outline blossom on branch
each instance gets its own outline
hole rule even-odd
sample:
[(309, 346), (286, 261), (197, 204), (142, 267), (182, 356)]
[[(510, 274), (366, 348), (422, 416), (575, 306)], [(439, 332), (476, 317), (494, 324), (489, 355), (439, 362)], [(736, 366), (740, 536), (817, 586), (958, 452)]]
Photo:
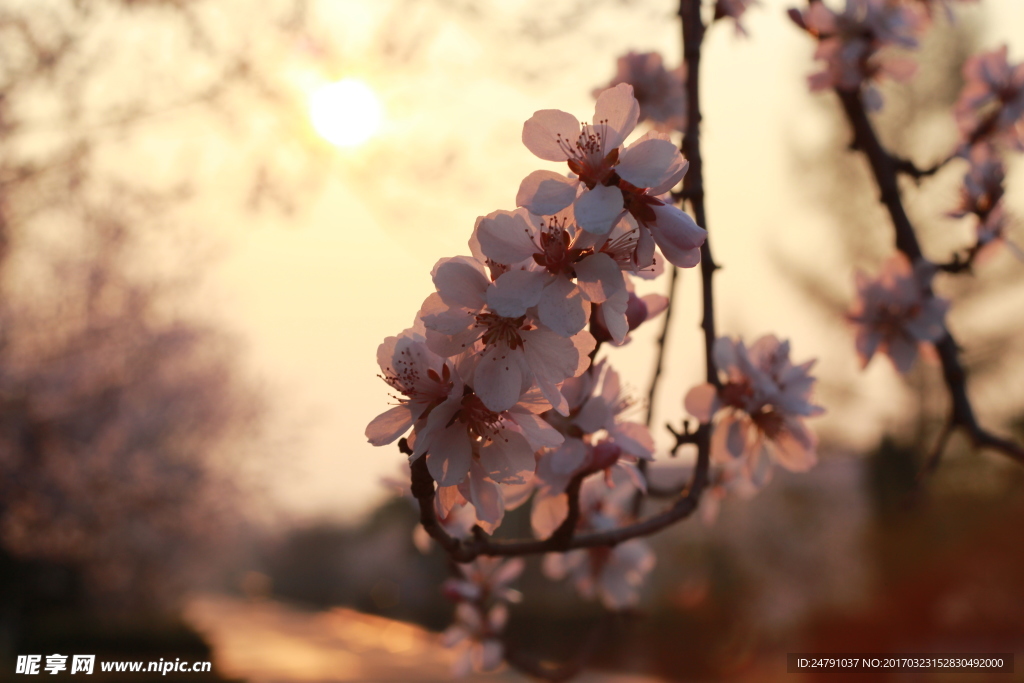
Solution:
[[(598, 598), (607, 609), (620, 610), (635, 606), (639, 601), (644, 580), (655, 565), (655, 556), (647, 542), (636, 538), (611, 547), (606, 546), (575, 550), (564, 553), (550, 553), (544, 556), (543, 567), (544, 574), (555, 581), (571, 576), (579, 594), (588, 599)], [(628, 509), (635, 491), (622, 480), (611, 487), (603, 477), (594, 476), (584, 481), (580, 491), (580, 505), (581, 515), (576, 529), (583, 531), (601, 531), (619, 527), (629, 516)]]
[(965, 84), (954, 110), (963, 145), (967, 147), (986, 142), (999, 142), (1024, 152), (1024, 63), (1012, 65), (1007, 62), (1007, 45), (997, 49), (968, 58), (963, 68)]
[[(456, 365), (463, 380), (472, 387), (488, 409), (498, 412), (511, 408), (532, 384), (536, 384), (546, 400), (563, 414), (567, 407), (558, 387), (562, 381), (585, 371), (595, 343), (589, 332), (581, 331), (589, 315), (589, 307), (574, 304), (565, 289), (555, 289), (556, 296), (545, 298), (545, 281), (519, 269), (502, 272), (492, 283), (483, 263), (473, 257), (442, 258), (431, 273), (438, 293), (427, 298), (419, 313), (426, 330), (426, 341), (432, 350), (444, 357), (458, 356)], [(539, 308), (547, 311), (549, 320), (555, 321), (558, 330), (553, 330), (541, 322)], [(582, 292), (574, 288), (575, 298), (582, 298)], [(558, 285), (575, 287), (564, 279)], [(583, 317), (582, 321), (573, 321), (572, 315)]]
[(453, 365), (430, 350), (421, 334), (412, 330), (406, 330), (402, 335), (388, 338), (378, 347), (377, 359), (382, 372), (381, 378), (399, 394), (395, 396), (398, 404), (373, 420), (367, 427), (365, 433), (370, 443), (376, 446), (390, 444), (408, 431), (428, 410), (444, 401), (450, 394), (457, 381)]
[(597, 99), (605, 90), (623, 83), (631, 85), (639, 107), (638, 123), (648, 120), (664, 131), (685, 130), (686, 116), (685, 66), (681, 65), (671, 71), (665, 68), (662, 56), (656, 52), (639, 53), (631, 51), (617, 59), (616, 74), (608, 85), (593, 91), (593, 96)]
[(836, 12), (822, 2), (815, 2), (803, 11), (792, 9), (788, 13), (792, 20), (820, 41), (814, 57), (825, 62), (825, 70), (808, 77), (812, 92), (835, 88), (847, 91), (855, 91), (865, 84), (865, 104), (872, 109), (881, 108), (881, 96), (870, 83), (886, 76), (901, 82), (909, 80), (915, 74), (917, 65), (912, 60), (885, 55), (879, 52), (884, 48), (894, 47), (913, 49), (918, 46), (917, 35), (924, 26), (924, 16), (916, 6), (901, 5), (888, 0), (848, 0), (843, 12)]
[(935, 266), (922, 261), (914, 268), (902, 253), (897, 253), (885, 262), (882, 271), (877, 278), (872, 279), (860, 270), (856, 274), (857, 300), (847, 318), (857, 326), (856, 347), (864, 367), (878, 350), (888, 355), (899, 372), (903, 375), (911, 369), (921, 344), (938, 342), (946, 333), (944, 319), (950, 303), (931, 294), (930, 283)]
[(1018, 258), (1024, 259), (1024, 255), (1018, 246), (1007, 238), (1006, 231), (1008, 221), (1003, 199), (1006, 169), (991, 145), (979, 144), (971, 148), (968, 155), (971, 166), (963, 181), (961, 188), (961, 200), (959, 206), (947, 215), (956, 218), (973, 215), (977, 218), (976, 229), (976, 243), (973, 248), (977, 253), (977, 258), (983, 258), (982, 253), (987, 247), (1005, 243)]
[(650, 255), (650, 263), (638, 258), (638, 267), (645, 268), (653, 263), (653, 244), (657, 243), (668, 260), (679, 267), (693, 267), (699, 263), (701, 246), (708, 235), (687, 214), (663, 197), (682, 180), (689, 166), (669, 137), (652, 130), (624, 149), (620, 146), (635, 126), (639, 115), (639, 107), (630, 84), (620, 84), (603, 92), (597, 100), (594, 124), (581, 124), (573, 115), (557, 110), (540, 110), (524, 124), (523, 142), (538, 158), (567, 163), (570, 173), (569, 177), (550, 171), (535, 171), (522, 181), (516, 200), (516, 204), (539, 216), (552, 216), (571, 205), (577, 226), (594, 235), (606, 235), (628, 212), (639, 225), (636, 253)]
[(458, 603), (455, 612), (455, 623), (444, 632), (442, 639), (444, 646), (461, 649), (461, 655), (454, 664), (453, 673), (456, 677), (466, 676), (471, 670), (488, 671), (496, 669), (504, 659), (504, 648), (501, 638), (508, 616), (507, 603), (520, 601), (522, 596), (519, 592), (508, 587), (522, 572), (525, 565), (522, 559), (503, 560), (482, 557), (469, 564), (458, 565), (462, 577), (447, 580), (443, 587), (444, 594)]
[[(474, 235), (483, 255), (490, 261), (511, 268), (498, 279), (509, 289), (503, 300), (509, 299), (524, 310), (536, 306), (540, 322), (566, 338), (579, 333), (589, 321), (592, 304), (600, 304), (621, 293), (624, 298), (626, 285), (619, 264), (609, 255), (589, 246), (582, 246), (582, 232), (574, 223), (571, 208), (567, 208), (547, 220), (532, 216), (523, 208), (515, 212), (497, 211), (478, 220)], [(612, 327), (620, 332), (618, 341), (625, 337), (627, 325), (623, 309), (620, 323)]]
[(603, 472), (609, 483), (617, 477), (627, 479), (635, 489), (646, 491), (646, 481), (636, 465), (639, 460), (653, 460), (654, 440), (645, 424), (626, 419), (626, 415), (637, 404), (623, 392), (618, 373), (602, 361), (592, 371), (566, 382), (563, 390), (569, 402), (570, 414), (564, 417), (553, 412), (545, 413), (544, 418), (564, 436), (564, 442), (557, 447), (539, 454), (535, 480), (537, 491), (534, 495), (531, 521), (534, 533), (540, 538), (548, 538), (568, 515), (568, 498), (565, 492), (570, 481), (579, 474)]
[(744, 36), (748, 35), (746, 30), (740, 21), (743, 15), (753, 4), (759, 4), (759, 0), (716, 0), (714, 17), (716, 21), (727, 17), (734, 19), (737, 33)]
[(730, 459), (743, 459), (747, 478), (759, 484), (766, 482), (773, 462), (792, 471), (805, 471), (816, 463), (817, 437), (804, 425), (803, 418), (821, 415), (825, 410), (809, 401), (815, 379), (810, 373), (814, 360), (793, 366), (789, 358), (789, 341), (782, 342), (773, 335), (764, 335), (748, 348), (742, 341), (723, 337), (716, 339), (714, 350), (715, 363), (722, 377), (721, 387), (708, 383), (692, 388), (684, 399), (686, 409), (703, 423), (714, 423), (711, 456), (714, 462), (726, 462)]

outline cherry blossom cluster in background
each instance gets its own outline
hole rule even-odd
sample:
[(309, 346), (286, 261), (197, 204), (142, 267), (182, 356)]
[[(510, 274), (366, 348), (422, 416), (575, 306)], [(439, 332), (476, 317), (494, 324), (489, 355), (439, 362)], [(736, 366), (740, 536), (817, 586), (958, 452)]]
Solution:
[[(919, 349), (939, 341), (947, 334), (943, 319), (950, 303), (932, 294), (932, 278), (941, 270), (956, 272), (968, 269), (979, 257), (1003, 244), (1024, 260), (1024, 254), (1007, 236), (1008, 221), (1003, 203), (1005, 167), (1001, 157), (1007, 151), (1024, 151), (1024, 64), (1010, 65), (1005, 46), (971, 57), (963, 67), (965, 85), (952, 111), (961, 137), (956, 151), (941, 166), (960, 157), (969, 164), (962, 183), (960, 204), (947, 213), (954, 218), (972, 217), (975, 227), (976, 240), (948, 264), (935, 264), (922, 257), (900, 251), (887, 260), (876, 278), (860, 271), (856, 275), (858, 298), (848, 318), (857, 326), (857, 350), (865, 366), (877, 350), (888, 354), (900, 374), (910, 371)], [(874, 83), (886, 76), (903, 82), (913, 77), (918, 65), (908, 56), (933, 21), (935, 8), (942, 5), (951, 21), (950, 3), (936, 0), (848, 0), (843, 11), (835, 11), (822, 2), (813, 2), (806, 10), (790, 10), (791, 19), (819, 41), (815, 57), (825, 63), (825, 69), (808, 77), (811, 89), (861, 93), (867, 109), (876, 110), (883, 105)]]

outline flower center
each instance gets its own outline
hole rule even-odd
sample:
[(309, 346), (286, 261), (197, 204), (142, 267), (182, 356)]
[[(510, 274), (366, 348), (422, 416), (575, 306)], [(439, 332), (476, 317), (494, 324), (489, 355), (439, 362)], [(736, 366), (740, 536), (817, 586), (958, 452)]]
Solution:
[(523, 341), (520, 332), (530, 329), (525, 323), (525, 315), (517, 318), (504, 317), (492, 312), (486, 312), (475, 315), (476, 324), (485, 328), (482, 338), (485, 345), (489, 346), (504, 343), (511, 350), (523, 347)]
[(477, 395), (467, 388), (467, 392), (462, 399), (461, 408), (454, 418), (465, 424), (469, 433), (486, 441), (493, 440), (499, 436), (502, 429), (502, 414), (492, 411), (486, 407)]

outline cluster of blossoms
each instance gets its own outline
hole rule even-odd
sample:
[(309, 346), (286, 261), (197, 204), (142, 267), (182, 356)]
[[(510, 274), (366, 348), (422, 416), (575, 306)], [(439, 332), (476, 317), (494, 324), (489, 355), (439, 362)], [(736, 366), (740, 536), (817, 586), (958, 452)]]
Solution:
[(936, 268), (932, 265), (920, 260), (915, 268), (901, 252), (888, 259), (878, 277), (873, 280), (860, 270), (856, 274), (858, 298), (848, 317), (857, 327), (856, 349), (865, 367), (878, 350), (887, 354), (902, 375), (910, 370), (922, 345), (936, 342), (945, 335), (944, 317), (950, 303), (933, 295), (930, 284)]
[(972, 146), (981, 143), (1000, 143), (1020, 151), (1024, 151), (1024, 63), (1012, 65), (1007, 62), (1007, 48), (1004, 44), (1000, 49), (970, 57), (963, 67), (965, 85), (954, 108), (954, 112), (964, 145)]
[(714, 423), (711, 451), (711, 459), (728, 471), (728, 478), (741, 480), (758, 489), (768, 481), (773, 463), (792, 471), (806, 471), (817, 462), (817, 437), (804, 425), (803, 418), (817, 416), (825, 411), (809, 401), (815, 379), (809, 374), (815, 360), (794, 366), (789, 358), (789, 342), (782, 342), (772, 335), (764, 335), (748, 348), (743, 341), (723, 337), (716, 340), (714, 354), (721, 381), (718, 386), (708, 383), (695, 387), (688, 392), (684, 402), (687, 411), (703, 423)]
[[(626, 148), (623, 143), (636, 124), (640, 109), (629, 85), (623, 83), (599, 95), (593, 124), (582, 124), (570, 114), (554, 110), (539, 111), (524, 124), (523, 143), (541, 158), (568, 163), (570, 176), (538, 170), (524, 180), (517, 196), (518, 210), (494, 212), (478, 220), (469, 243), (471, 255), (440, 259), (431, 273), (437, 291), (424, 301), (413, 327), (385, 341), (377, 351), (383, 378), (396, 392), (397, 405), (375, 419), (366, 430), (372, 444), (389, 444), (410, 431), (411, 460), (423, 457), (436, 483), (444, 517), (457, 505), (469, 502), (478, 520), (491, 529), (501, 523), (508, 491), (530, 483), (539, 467), (567, 473), (580, 464), (579, 438), (554, 425), (574, 421), (587, 393), (580, 386), (600, 374), (607, 386), (618, 380), (612, 371), (588, 371), (597, 342), (588, 325), (615, 344), (624, 342), (631, 328), (652, 316), (662, 303), (633, 295), (628, 279), (657, 272), (656, 244), (668, 260), (680, 266), (696, 266), (706, 233), (662, 195), (679, 183), (687, 167), (677, 148), (663, 135), (651, 131)], [(599, 428), (608, 433), (605, 449), (621, 447), (624, 458), (650, 457), (650, 449), (639, 453), (608, 417)]]
[[(966, 261), (957, 257), (952, 269), (970, 265), (981, 252), (1004, 243), (1021, 259), (1024, 255), (1006, 236), (1008, 221), (1003, 200), (1005, 167), (999, 153), (1002, 148), (1024, 150), (1024, 64), (1010, 65), (1005, 47), (968, 58), (963, 69), (965, 85), (953, 109), (961, 138), (957, 155), (970, 163), (962, 184), (960, 204), (947, 215), (958, 218), (972, 215), (976, 220), (976, 243), (968, 249)], [(863, 91), (865, 106), (877, 110), (882, 101), (870, 83), (884, 73), (901, 81), (912, 76), (916, 65), (903, 59), (883, 58), (878, 51), (887, 46), (913, 48), (938, 3), (949, 10), (949, 3), (930, 0), (848, 0), (844, 11), (838, 13), (819, 1), (802, 11), (790, 10), (790, 18), (820, 41), (815, 57), (826, 62), (825, 70), (810, 77), (811, 90)], [(938, 267), (922, 259), (913, 264), (902, 254), (891, 257), (874, 280), (860, 271), (855, 275), (858, 297), (848, 317), (857, 326), (856, 347), (864, 365), (880, 350), (889, 355), (900, 374), (908, 372), (919, 352), (945, 337), (944, 319), (949, 303), (932, 295), (931, 280)]]
[[(496, 530), (508, 510), (531, 500), (531, 525), (536, 538), (557, 540), (580, 533), (600, 533), (632, 522), (634, 497), (648, 489), (640, 462), (653, 460), (656, 445), (646, 425), (629, 418), (635, 403), (624, 390), (619, 374), (603, 359), (595, 360), (599, 344), (624, 345), (633, 329), (665, 310), (669, 301), (661, 295), (638, 296), (633, 280), (658, 277), (667, 262), (686, 269), (699, 264), (706, 232), (672, 201), (670, 193), (683, 179), (688, 165), (667, 133), (654, 128), (625, 145), (642, 114), (633, 86), (623, 81), (599, 92), (592, 124), (558, 110), (539, 110), (524, 124), (522, 141), (539, 159), (566, 164), (564, 171), (537, 170), (520, 183), (515, 210), (499, 210), (478, 218), (468, 245), (471, 254), (440, 259), (430, 273), (436, 290), (425, 299), (411, 327), (381, 343), (377, 353), (382, 378), (394, 391), (395, 405), (369, 423), (365, 434), (373, 445), (389, 445), (404, 436), (411, 465), (422, 459), (434, 485), (433, 514), (447, 535), (462, 539)], [(718, 362), (727, 378), (720, 397), (707, 396), (700, 418), (717, 421), (726, 441), (715, 447), (715, 460), (743, 462), (748, 481), (771, 460), (798, 471), (813, 465), (816, 442), (801, 420), (821, 411), (807, 402), (813, 380), (808, 374), (810, 363), (794, 367), (788, 362), (788, 346), (767, 337), (747, 351), (743, 344), (719, 339)], [(478, 558), (445, 588), (458, 603), (455, 625), (445, 635), (450, 644), (464, 648), (458, 671), (494, 669), (504, 656), (500, 637), (514, 593), (506, 585), (521, 572), (522, 564)], [(644, 540), (633, 540), (545, 556), (544, 571), (552, 578), (572, 577), (580, 593), (616, 610), (634, 606), (655, 558)], [(660, 58), (631, 54), (620, 62), (620, 76), (632, 79), (645, 70), (662, 79)], [(749, 3), (723, 3), (736, 18)], [(662, 115), (648, 107), (647, 118), (654, 121)], [(702, 386), (690, 396), (707, 394)]]
[(925, 24), (925, 16), (917, 5), (890, 0), (849, 0), (841, 13), (831, 9), (823, 2), (815, 2), (802, 11), (794, 9), (789, 13), (793, 21), (819, 40), (814, 57), (825, 62), (824, 70), (809, 77), (810, 89), (817, 91), (835, 88), (853, 92), (864, 86), (865, 103), (872, 109), (878, 109), (882, 103), (881, 96), (871, 83), (885, 77), (904, 82), (915, 74), (917, 64), (910, 59), (893, 56), (882, 49), (893, 47), (914, 50), (918, 45), (917, 36)]
[(494, 558), (479, 558), (473, 562), (459, 566), (460, 577), (447, 580), (442, 588), (446, 596), (457, 603), (454, 623), (443, 633), (442, 640), (446, 646), (462, 650), (452, 672), (457, 676), (464, 676), (472, 670), (489, 671), (496, 669), (504, 660), (504, 647), (500, 637), (508, 617), (508, 603), (518, 602), (523, 598), (519, 592), (508, 587), (523, 571), (525, 564), (521, 558), (504, 561)]
[[(544, 556), (543, 571), (551, 579), (558, 580), (568, 577), (572, 579), (579, 594), (588, 599), (598, 598), (607, 609), (620, 610), (636, 605), (640, 598), (640, 590), (646, 577), (655, 565), (655, 556), (648, 543), (643, 539), (635, 538), (611, 547), (601, 546), (562, 553), (550, 553)], [(630, 517), (629, 509), (636, 490), (619, 478), (594, 477), (584, 481), (580, 491), (581, 515), (576, 527), (580, 531), (601, 531), (616, 528)]]

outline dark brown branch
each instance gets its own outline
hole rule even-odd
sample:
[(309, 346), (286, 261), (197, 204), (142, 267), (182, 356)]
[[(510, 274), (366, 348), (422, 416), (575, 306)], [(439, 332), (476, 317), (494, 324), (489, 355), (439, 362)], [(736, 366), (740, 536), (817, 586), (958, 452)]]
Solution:
[(670, 452), (673, 457), (677, 454), (678, 450), (684, 445), (691, 444), (697, 444), (697, 432), (691, 432), (690, 420), (684, 420), (682, 433), (677, 431), (669, 424), (666, 425), (667, 430), (675, 437), (676, 443)]
[(912, 178), (917, 181), (935, 174), (943, 168), (954, 159), (958, 156), (954, 154), (940, 161), (929, 167), (923, 168), (918, 167), (913, 161), (893, 155), (891, 155), (895, 164), (896, 171), (907, 176)]
[[(610, 530), (573, 535), (559, 534), (566, 522), (549, 539), (539, 540), (528, 539), (512, 540), (496, 539), (476, 530), (474, 538), (462, 540), (449, 535), (437, 519), (434, 507), (434, 482), (426, 466), (425, 455), (412, 462), (412, 492), (419, 505), (421, 523), (430, 536), (436, 540), (455, 561), (463, 563), (471, 561), (480, 556), (517, 556), (566, 551), (574, 549), (613, 546), (631, 539), (655, 533), (687, 517), (695, 511), (701, 495), (708, 482), (710, 427), (702, 424), (697, 433), (698, 459), (689, 488), (670, 507), (659, 513), (637, 522)], [(575, 476), (581, 480), (590, 473), (585, 472)]]
[[(700, 142), (700, 125), (702, 118), (700, 107), (700, 76), (701, 47), (706, 28), (701, 17), (700, 0), (681, 0), (679, 14), (682, 19), (684, 58), (687, 76), (687, 123), (682, 144), (683, 155), (689, 161), (689, 170), (684, 178), (683, 193), (692, 207), (697, 225), (708, 230), (704, 199), (703, 178), (703, 165)], [(712, 287), (712, 276), (718, 268), (713, 259), (708, 239), (701, 247), (702, 301), (703, 308), (702, 327), (705, 339), (706, 380), (719, 388), (720, 383), (715, 365), (713, 350), (716, 334)]]
[[(881, 192), (880, 200), (889, 212), (894, 227), (896, 246), (913, 264), (924, 258), (914, 228), (904, 209), (897, 179), (898, 163), (883, 147), (869, 119), (859, 91), (836, 90), (845, 114), (854, 132), (853, 147), (866, 155), (874, 177)], [(997, 450), (1024, 464), (1024, 449), (1020, 445), (992, 434), (978, 423), (967, 392), (965, 371), (960, 361), (958, 344), (948, 331), (935, 345), (940, 359), (944, 377), (951, 399), (949, 422), (951, 429), (961, 428), (967, 433), (975, 447)]]

